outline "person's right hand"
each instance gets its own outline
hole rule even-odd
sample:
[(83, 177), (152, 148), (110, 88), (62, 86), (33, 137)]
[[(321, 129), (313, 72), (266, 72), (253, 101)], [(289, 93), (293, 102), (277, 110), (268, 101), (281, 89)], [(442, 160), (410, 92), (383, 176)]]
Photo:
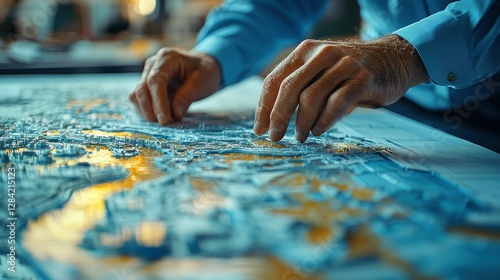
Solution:
[(161, 125), (167, 124), (175, 120), (181, 120), (191, 103), (209, 96), (217, 90), (221, 81), (221, 72), (218, 64), (215, 59), (208, 55), (184, 50), (163, 48), (154, 56), (147, 59), (141, 78), (137, 86), (130, 95), (130, 99), (136, 106), (141, 115), (148, 121), (153, 122), (157, 122)]

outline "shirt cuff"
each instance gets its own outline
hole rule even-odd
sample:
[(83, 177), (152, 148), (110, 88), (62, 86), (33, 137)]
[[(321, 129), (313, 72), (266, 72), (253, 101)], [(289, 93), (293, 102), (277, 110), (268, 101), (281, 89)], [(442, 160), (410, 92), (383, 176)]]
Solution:
[(410, 25), (395, 31), (394, 34), (398, 35), (406, 40), (416, 48), (425, 66), (431, 81), (436, 84), (448, 86), (454, 88), (462, 88), (470, 86), (474, 84), (476, 80), (476, 75), (472, 57), (468, 44), (468, 39), (464, 36), (464, 32), (460, 27), (455, 18), (450, 15), (448, 11), (442, 11), (430, 16)]
[(208, 37), (204, 38), (196, 44), (193, 50), (197, 52), (203, 53), (209, 55), (215, 59), (219, 63), (221, 74), (221, 88), (234, 83), (238, 81), (241, 75), (237, 70), (239, 65), (241, 69), (244, 64), (242, 56), (239, 54), (237, 49), (228, 42), (225, 39), (213, 36)]

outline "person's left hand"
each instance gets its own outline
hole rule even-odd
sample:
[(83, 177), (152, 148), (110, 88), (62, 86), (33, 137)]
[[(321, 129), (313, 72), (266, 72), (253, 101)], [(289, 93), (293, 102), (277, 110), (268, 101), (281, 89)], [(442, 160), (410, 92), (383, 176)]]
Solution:
[(317, 137), (328, 130), (341, 118), (358, 106), (374, 108), (391, 104), (400, 99), (409, 88), (428, 80), (428, 76), (419, 55), (407, 41), (396, 35), (392, 35), (370, 42), (348, 41), (341, 42), (309, 40), (304, 41), (265, 78), (263, 88), (256, 111), (254, 130), (256, 134), (261, 135), (269, 130), (269, 136), (272, 141), (278, 141), (284, 137), (290, 120), (298, 105), (295, 136), (298, 142), (305, 142), (310, 132)]
[(175, 121), (180, 121), (186, 113), (191, 103), (209, 96), (215, 92), (218, 88), (221, 80), (221, 71), (217, 61), (212, 57), (206, 54), (179, 49), (163, 48), (156, 55), (147, 59), (145, 65), (140, 81), (129, 97), (130, 101), (134, 104), (137, 110), (147, 121), (160, 123), (158, 124), (165, 125)]

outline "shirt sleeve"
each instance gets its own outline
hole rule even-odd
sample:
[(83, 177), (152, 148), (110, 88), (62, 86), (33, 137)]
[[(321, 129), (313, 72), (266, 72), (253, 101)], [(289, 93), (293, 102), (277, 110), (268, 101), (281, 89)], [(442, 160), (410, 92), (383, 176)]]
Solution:
[(193, 50), (211, 55), (218, 61), (222, 72), (222, 86), (235, 83), (253, 74), (259, 73), (277, 54), (280, 50), (298, 43), (307, 36), (314, 23), (320, 18), (329, 0), (228, 0), (209, 14), (205, 25), (199, 33), (196, 45)]
[(454, 88), (465, 88), (490, 77), (500, 72), (500, 1), (494, 0), (464, 0), (450, 3), (444, 10), (394, 32), (408, 41), (415, 47), (422, 59), (430, 78), (433, 83)]

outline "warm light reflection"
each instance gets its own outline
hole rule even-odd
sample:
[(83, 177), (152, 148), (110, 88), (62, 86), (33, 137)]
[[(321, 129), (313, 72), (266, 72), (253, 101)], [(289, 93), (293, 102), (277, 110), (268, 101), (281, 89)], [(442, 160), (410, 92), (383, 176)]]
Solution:
[[(88, 146), (89, 155), (76, 159), (55, 158), (55, 166), (66, 163), (71, 164), (86, 162), (99, 166), (119, 165), (128, 169), (131, 175), (124, 180), (97, 185), (75, 192), (69, 202), (61, 209), (44, 214), (38, 219), (29, 223), (23, 237), (23, 241), (27, 249), (40, 260), (51, 260), (61, 263), (67, 263), (82, 268), (86, 278), (92, 279), (96, 276), (117, 266), (126, 267), (131, 276), (139, 272), (133, 268), (141, 261), (135, 258), (119, 257), (96, 258), (80, 247), (84, 233), (93, 228), (105, 216), (105, 199), (113, 193), (132, 188), (137, 182), (154, 179), (164, 174), (155, 165), (154, 158), (162, 153), (149, 149), (141, 148), (141, 155), (130, 158), (114, 158), (106, 146)], [(212, 269), (213, 273), (248, 276), (252, 279), (271, 279), (298, 276), (302, 275), (275, 258), (263, 256), (249, 256), (244, 258), (239, 258), (219, 260), (215, 259), (186, 259), (178, 260), (166, 258), (152, 264), (140, 272), (142, 276), (147, 275), (163, 276), (184, 275), (192, 271)], [(269, 209), (271, 213), (290, 216), (313, 225), (306, 236), (311, 244), (320, 245), (332, 242), (340, 231), (339, 224), (347, 220), (370, 215), (360, 209), (343, 206), (333, 210), (332, 205), (342, 205), (334, 199), (320, 202), (314, 201), (303, 192), (298, 192), (291, 196), (297, 203), (294, 207)], [(359, 187), (349, 181), (347, 177), (342, 175), (335, 179), (329, 178), (318, 178), (318, 175), (294, 173), (281, 176), (271, 181), (262, 191), (267, 191), (268, 187), (275, 187), (297, 189), (305, 187), (314, 192), (326, 187), (331, 188), (338, 192), (344, 192), (361, 201), (371, 201), (376, 194), (374, 190)], [(168, 232), (164, 222), (144, 221), (133, 228), (127, 228), (115, 235), (101, 233), (100, 240), (106, 246), (119, 246), (135, 237), (138, 243), (148, 247), (162, 246)], [(350, 256), (354, 258), (364, 255), (375, 255), (408, 271), (413, 272), (410, 267), (399, 259), (380, 248), (375, 237), (368, 231), (349, 233), (348, 242), (351, 247)], [(193, 212), (201, 214), (215, 207), (224, 206), (225, 198), (217, 193), (217, 182), (198, 178), (191, 178), (190, 183), (197, 191), (197, 195), (193, 200)], [(235, 153), (222, 155), (229, 164), (235, 161), (285, 160), (291, 157), (240, 154)], [(124, 132), (107, 132), (87, 130), (86, 134), (104, 137), (118, 137), (155, 139), (146, 135)], [(255, 146), (269, 148), (286, 148), (281, 144), (276, 144), (262, 139), (253, 142)], [(347, 147), (337, 147), (336, 151), (349, 149)], [(312, 274), (310, 279), (316, 279), (319, 274)], [(56, 131), (49, 131), (46, 133), (56, 135)]]
[[(105, 212), (105, 200), (110, 194), (131, 188), (139, 181), (155, 179), (163, 174), (154, 164), (154, 158), (161, 153), (147, 149), (141, 149), (141, 156), (120, 159), (112, 157), (111, 152), (105, 147), (88, 146), (89, 156), (76, 159), (56, 158), (55, 166), (66, 163), (73, 164), (80, 162), (88, 162), (95, 165), (104, 166), (117, 164), (126, 167), (130, 172), (130, 176), (124, 180), (96, 185), (82, 190), (76, 191), (69, 202), (61, 210), (57, 210), (44, 214), (40, 218), (29, 223), (23, 237), (24, 246), (36, 257), (42, 260), (51, 260), (61, 263), (71, 264), (81, 268), (85, 279), (108, 279), (104, 272), (120, 267), (128, 275), (137, 275), (139, 280), (141, 276), (148, 275), (162, 276), (167, 275), (189, 275), (194, 271), (202, 270), (214, 273), (214, 275), (245, 276), (249, 279), (261, 279), (268, 277), (274, 279), (286, 274), (297, 275), (295, 271), (279, 260), (273, 257), (253, 256), (220, 260), (216, 259), (164, 259), (149, 265), (139, 273), (135, 268), (142, 262), (138, 259), (124, 256), (114, 257), (96, 258), (79, 247), (85, 232), (93, 227), (102, 219)], [(140, 244), (153, 247), (161, 245), (168, 233), (164, 224), (159, 222), (146, 221), (131, 229), (126, 228), (118, 235), (101, 234), (101, 243), (110, 246), (119, 246), (135, 237)], [(224, 198), (216, 194), (214, 182), (193, 178), (189, 181), (200, 194), (193, 202), (193, 211), (201, 213), (224, 203)], [(96, 136), (104, 136), (129, 137), (147, 139), (153, 139), (149, 136), (133, 133), (121, 132), (115, 133), (90, 130), (84, 133)], [(226, 155), (226, 160), (230, 160), (285, 159), (280, 157), (257, 156), (238, 154)]]
[(154, 137), (137, 133), (127, 132), (108, 132), (96, 130), (83, 130), (81, 131), (85, 134), (96, 136), (105, 137), (125, 137), (129, 138), (142, 139), (151, 140), (155, 139)]
[(213, 190), (216, 186), (211, 182), (204, 180), (196, 178), (191, 178), (190, 181), (192, 186), (197, 190), (198, 196), (194, 199), (193, 204), (193, 208), (192, 210), (194, 214), (200, 214), (205, 213), (211, 209), (218, 207), (223, 207), (225, 202), (225, 198), (219, 195)]
[(81, 107), (83, 112), (87, 112), (96, 107), (107, 103), (108, 102), (104, 99), (83, 100), (78, 100), (76, 99), (70, 101), (66, 103), (66, 108), (69, 109), (76, 107)]
[(151, 14), (155, 11), (156, 7), (156, 0), (138, 0), (136, 8), (136, 12), (140, 15), (143, 16), (147, 16)]
[[(153, 279), (199, 279), (200, 277), (205, 279), (289, 279), (306, 279), (306, 278), (292, 278), (301, 272), (296, 271), (275, 257), (257, 256), (251, 255), (246, 257), (232, 258), (165, 258), (151, 264), (146, 267), (136, 276), (132, 270), (130, 275), (139, 277), (132, 279), (140, 279), (147, 275)], [(309, 280), (319, 279), (313, 275), (307, 275)]]
[[(322, 186), (335, 189), (336, 191), (348, 193), (355, 199), (361, 201), (373, 201), (377, 194), (375, 190), (361, 187), (340, 176), (339, 182), (329, 179), (319, 180), (316, 175), (298, 174), (289, 174), (278, 177), (270, 182), (270, 186), (277, 186), (291, 188), (297, 188), (308, 186), (310, 189), (303, 192), (293, 193), (291, 196), (298, 204), (294, 207), (270, 209), (270, 211), (275, 214), (287, 215), (308, 223), (312, 225), (307, 234), (307, 238), (310, 243), (321, 246), (328, 246), (331, 242), (335, 242), (335, 235), (345, 230), (341, 223), (354, 219), (364, 217), (368, 217), (373, 214), (358, 208), (351, 208), (347, 206), (343, 206), (335, 208), (331, 205), (342, 205), (342, 203), (334, 198), (324, 201), (316, 201), (310, 198), (307, 194), (311, 191), (319, 191)], [(377, 237), (371, 232), (369, 228), (363, 226), (353, 230), (346, 231), (346, 237), (349, 249), (348, 258), (353, 259), (368, 257), (376, 257), (388, 264), (396, 267), (407, 273), (413, 279), (424, 279), (412, 265), (382, 246)]]
[(254, 140), (252, 141), (255, 146), (257, 147), (274, 148), (279, 149), (283, 149), (287, 147), (285, 145), (281, 143), (276, 143), (268, 140), (262, 139), (258, 139), (260, 140)]
[(56, 136), (60, 135), (60, 132), (57, 130), (49, 130), (51, 131), (47, 131), (45, 134), (48, 136)]
[(368, 227), (363, 226), (356, 230), (348, 232), (346, 237), (349, 247), (349, 258), (353, 259), (360, 258), (365, 258), (370, 256), (377, 257), (386, 263), (398, 268), (406, 273), (409, 279), (438, 279), (438, 277), (426, 277), (419, 272), (413, 265), (394, 253), (383, 246), (378, 237), (373, 234)]
[(274, 156), (261, 155), (245, 154), (234, 153), (230, 153), (228, 154), (224, 154), (222, 155), (226, 161), (227, 163), (231, 164), (235, 161), (249, 161), (268, 160), (283, 160), (295, 158), (295, 157)]
[[(104, 265), (96, 263), (103, 261), (90, 255), (86, 251), (79, 247), (85, 232), (94, 227), (105, 216), (105, 200), (110, 194), (131, 188), (138, 182), (157, 178), (165, 174), (155, 166), (154, 159), (162, 153), (149, 149), (141, 148), (141, 155), (130, 158), (114, 158), (108, 148), (92, 146), (87, 148), (90, 155), (75, 159), (55, 158), (55, 166), (66, 163), (73, 164), (80, 162), (86, 162), (99, 166), (119, 165), (128, 169), (130, 173), (129, 177), (123, 180), (100, 184), (74, 192), (70, 200), (62, 209), (49, 212), (44, 214), (37, 219), (29, 223), (23, 236), (23, 242), (28, 251), (41, 260), (51, 259), (63, 263), (73, 264), (79, 267), (89, 266), (95, 267)], [(151, 137), (145, 135), (128, 133), (111, 133), (91, 131), (86, 132), (90, 134), (103, 136), (136, 137), (144, 139)], [(142, 239), (145, 243), (156, 244), (158, 239), (156, 235), (152, 236), (142, 233)], [(108, 243), (121, 241), (114, 236), (103, 236), (104, 241)], [(131, 237), (125, 232), (120, 236), (124, 240)], [(145, 230), (152, 227), (145, 226)]]
[(138, 225), (135, 229), (135, 234), (137, 243), (147, 247), (159, 247), (164, 243), (167, 232), (166, 226), (163, 222), (145, 221)]

